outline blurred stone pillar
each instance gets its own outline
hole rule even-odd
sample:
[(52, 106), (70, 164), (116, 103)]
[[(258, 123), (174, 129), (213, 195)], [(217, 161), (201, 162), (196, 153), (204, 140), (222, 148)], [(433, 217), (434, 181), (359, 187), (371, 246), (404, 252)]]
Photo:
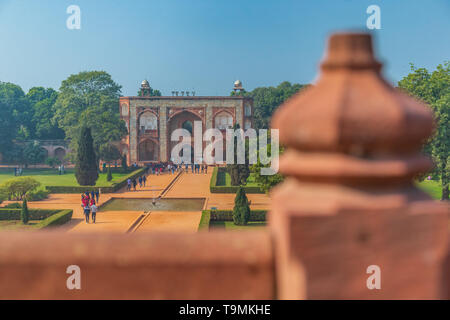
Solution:
[[(280, 171), (287, 176), (286, 181), (272, 191), (273, 207), (269, 224), (274, 235), (277, 275), (277, 290), (279, 299), (432, 299), (441, 297), (443, 260), (446, 253), (448, 226), (447, 206), (435, 201), (414, 186), (413, 180), (416, 175), (429, 169), (432, 163), (420, 153), (422, 144), (433, 131), (432, 114), (427, 106), (396, 90), (381, 77), (381, 65), (373, 56), (371, 35), (361, 33), (335, 34), (330, 37), (326, 56), (321, 66), (321, 73), (317, 83), (293, 97), (277, 110), (273, 119), (272, 127), (280, 130), (280, 142), (287, 148), (280, 160)], [(369, 289), (367, 283), (373, 268), (380, 268), (381, 289)]]

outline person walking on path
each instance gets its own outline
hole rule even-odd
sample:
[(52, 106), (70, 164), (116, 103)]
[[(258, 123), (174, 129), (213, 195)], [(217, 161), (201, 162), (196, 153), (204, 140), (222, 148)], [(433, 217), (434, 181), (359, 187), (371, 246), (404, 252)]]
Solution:
[(90, 207), (90, 209), (92, 213), (92, 220), (94, 224), (96, 221), (96, 215), (98, 208), (95, 203), (95, 201)]
[(145, 175), (144, 175), (142, 179), (143, 181), (143, 185), (145, 188), (146, 184), (147, 179)]
[(139, 187), (142, 188), (142, 184), (143, 180), (142, 182), (142, 176), (139, 176), (138, 180), (139, 184)]
[(94, 200), (95, 198), (95, 192), (93, 189), (91, 192), (91, 199)]
[(99, 190), (101, 189), (97, 189), (95, 192), (96, 202), (98, 203), (99, 202), (100, 192)]
[(134, 180), (132, 182), (134, 191), (136, 191), (137, 182), (136, 179), (132, 179)]
[(83, 208), (89, 205), (89, 200), (87, 196), (85, 195), (87, 194), (82, 194), (82, 200), (81, 198), (82, 204), (82, 206)]
[(85, 219), (86, 223), (89, 223), (90, 209), (89, 205), (87, 204), (88, 205), (84, 206), (84, 211)]
[(130, 191), (131, 191), (131, 179), (128, 179), (127, 182), (127, 190)]

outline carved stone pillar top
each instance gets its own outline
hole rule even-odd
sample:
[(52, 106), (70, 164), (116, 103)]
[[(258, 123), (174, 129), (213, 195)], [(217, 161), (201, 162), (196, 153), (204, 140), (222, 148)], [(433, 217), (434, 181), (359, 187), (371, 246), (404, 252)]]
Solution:
[[(317, 83), (293, 97), (278, 109), (273, 118), (272, 127), (280, 129), (280, 141), (289, 149), (280, 163), (280, 171), (286, 174), (309, 180), (312, 175), (319, 180), (327, 180), (326, 176), (333, 180), (340, 179), (344, 182), (350, 182), (355, 179), (374, 180), (409, 180), (419, 172), (427, 170), (431, 163), (419, 153), (422, 143), (431, 134), (433, 127), (432, 113), (425, 105), (394, 88), (384, 80), (380, 72), (381, 64), (374, 58), (371, 35), (362, 33), (337, 33), (330, 37), (325, 58), (321, 65), (321, 73)], [(324, 154), (336, 154), (329, 158)]]
[[(429, 167), (430, 161), (420, 153), (422, 143), (432, 132), (432, 114), (426, 106), (393, 88), (380, 75), (381, 64), (374, 59), (370, 34), (333, 34), (329, 40), (327, 54), (321, 66), (321, 74), (316, 84), (296, 95), (279, 108), (274, 117), (272, 128), (279, 128), (281, 143), (287, 147), (280, 160), (280, 171), (287, 176), (284, 182), (272, 190), (272, 208), (269, 218), (269, 225), (275, 241), (277, 280), (277, 291), (280, 299), (437, 299), (440, 293), (443, 260), (447, 253), (448, 208), (434, 201), (427, 195), (413, 186), (413, 177)], [(383, 286), (381, 290), (369, 290), (367, 269), (370, 265), (381, 269)]]

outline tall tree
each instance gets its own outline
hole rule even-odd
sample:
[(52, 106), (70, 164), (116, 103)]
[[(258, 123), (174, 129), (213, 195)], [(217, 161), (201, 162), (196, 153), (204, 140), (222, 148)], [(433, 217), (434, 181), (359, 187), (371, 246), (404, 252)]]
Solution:
[(22, 156), (24, 157), (25, 165), (31, 164), (33, 165), (40, 164), (44, 163), (46, 155), (45, 151), (44, 150), (38, 141), (31, 141), (26, 144), (23, 149)]
[(450, 114), (450, 61), (444, 63), (437, 66), (436, 70), (431, 73), (426, 68), (416, 68), (411, 63), (411, 73), (398, 82), (399, 87), (405, 90), (430, 105), (434, 113), (437, 124), (436, 132), (424, 147), (424, 152), (432, 157), (436, 165), (435, 171), (441, 180), (442, 186), (442, 200), (449, 200), (449, 194), (450, 166), (449, 162), (450, 144), (450, 128), (449, 124)]
[(58, 92), (51, 88), (34, 87), (29, 90), (26, 97), (30, 104), (33, 113), (32, 118), (33, 132), (32, 137), (38, 139), (45, 140), (60, 139), (64, 139), (65, 135), (63, 130), (61, 129), (53, 118), (55, 113), (54, 106), (58, 96)]
[[(245, 153), (244, 157), (245, 163), (241, 164), (238, 164), (238, 157), (237, 150), (238, 138), (234, 137), (233, 141), (234, 155), (234, 164), (227, 164), (227, 170), (230, 176), (231, 180), (231, 185), (234, 186), (245, 185), (250, 174), (249, 161), (249, 154), (248, 156), (249, 149), (248, 140), (244, 141)], [(233, 128), (235, 130), (239, 130), (240, 128), (239, 124), (235, 124)]]
[(233, 210), (233, 218), (234, 224), (239, 225), (246, 225), (248, 222), (250, 218), (250, 213), (251, 213), (247, 196), (245, 191), (243, 187), (241, 186), (240, 186), (236, 194), (235, 199), (235, 204)]
[(308, 85), (296, 84), (292, 84), (288, 81), (284, 81), (275, 87), (259, 87), (249, 92), (246, 91), (239, 93), (232, 92), (231, 95), (241, 95), (254, 98), (254, 112), (253, 116), (254, 120), (255, 128), (259, 129), (264, 128), (270, 128), (270, 120), (275, 110), (285, 101), (300, 90), (306, 87)]
[(18, 86), (12, 83), (0, 82), (0, 110), (1, 114), (0, 121), (0, 152), (4, 152), (10, 150), (13, 139), (26, 139), (30, 137), (31, 118), (31, 114), (28, 102), (22, 89)]
[(121, 154), (119, 150), (115, 145), (111, 143), (107, 143), (107, 144), (102, 145), (101, 144), (99, 153), (100, 159), (109, 164), (112, 162), (121, 158)]
[(29, 220), (30, 217), (27, 203), (27, 199), (25, 197), (23, 200), (21, 212), (21, 219), (23, 224), (28, 224)]
[[(268, 193), (270, 190), (272, 188), (283, 181), (284, 177), (279, 173), (271, 175), (262, 175), (261, 172), (262, 168), (269, 168), (270, 164), (263, 165), (260, 161), (259, 153), (266, 153), (269, 158), (271, 155), (272, 146), (269, 142), (264, 150), (263, 148), (258, 150), (258, 162), (251, 167), (251, 171), (253, 172), (255, 177), (255, 181), (259, 184), (261, 189), (265, 192)], [(285, 148), (281, 147), (279, 149), (279, 154), (282, 154)], [(270, 136), (270, 133), (267, 134)]]
[(77, 140), (78, 144), (76, 161), (75, 166), (75, 175), (79, 185), (84, 186), (94, 186), (98, 178), (98, 164), (93, 144), (93, 139), (91, 133), (91, 129), (85, 126), (81, 128), (81, 132), (80, 136)]
[(91, 128), (95, 152), (98, 154), (100, 146), (109, 142), (118, 141), (128, 133), (124, 122), (120, 118), (118, 105), (121, 91), (121, 86), (115, 83), (109, 74), (103, 71), (90, 71), (72, 75), (62, 82), (59, 94), (55, 104), (55, 119), (59, 125), (65, 132), (66, 138), (72, 141), (71, 146), (76, 154), (78, 145), (77, 141), (82, 127), (87, 126)]

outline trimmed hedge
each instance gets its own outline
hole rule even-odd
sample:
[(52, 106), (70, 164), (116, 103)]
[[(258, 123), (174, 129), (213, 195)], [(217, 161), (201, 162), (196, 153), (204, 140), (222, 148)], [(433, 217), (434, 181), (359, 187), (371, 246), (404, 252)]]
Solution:
[[(117, 173), (132, 173), (137, 170), (137, 169), (133, 167), (129, 167), (128, 169), (124, 171), (124, 169), (120, 166), (117, 167), (111, 166), (111, 172), (112, 174)], [(108, 167), (107, 166), (105, 170), (104, 171), (102, 167), (101, 173), (107, 173), (108, 169)]]
[[(0, 220), (21, 220), (21, 209), (7, 208), (0, 208)], [(29, 209), (30, 219), (31, 220), (43, 220), (61, 211), (59, 210), (47, 210), (33, 209)]]
[[(220, 173), (225, 173), (226, 168), (222, 167), (215, 167), (211, 178), (210, 185), (210, 192), (213, 193), (230, 193), (235, 194), (240, 186), (229, 186), (219, 185), (218, 181), (222, 179), (223, 180), (224, 180), (223, 175), (219, 174)], [(258, 186), (243, 186), (244, 189), (247, 194), (266, 193)], [(224, 181), (221, 182), (224, 183)]]
[(209, 229), (210, 222), (211, 212), (210, 210), (203, 210), (202, 213), (201, 219), (199, 224), (198, 231), (208, 231)]
[(137, 170), (136, 170), (121, 179), (119, 182), (107, 187), (85, 186), (46, 186), (46, 189), (51, 193), (82, 193), (87, 192), (96, 191), (100, 188), (102, 193), (113, 193), (123, 188), (127, 185), (127, 180), (137, 178), (145, 173), (146, 168), (142, 168)]
[(38, 228), (45, 228), (63, 225), (64, 224), (68, 222), (72, 219), (73, 211), (74, 210), (63, 210), (43, 220), (38, 224), (35, 226)]
[[(37, 229), (45, 228), (54, 226), (58, 226), (64, 224), (68, 222), (72, 219), (73, 211), (68, 209), (64, 210), (47, 210), (33, 209), (29, 209), (30, 220), (40, 220), (40, 222), (34, 226)], [(0, 208), (0, 220), (21, 220), (21, 209), (6, 209)]]
[[(204, 229), (209, 229), (209, 221), (233, 221), (233, 210), (203, 210), (202, 215), (199, 226), (199, 230)], [(249, 221), (256, 222), (267, 221), (267, 216), (268, 210), (251, 210), (250, 217)]]

